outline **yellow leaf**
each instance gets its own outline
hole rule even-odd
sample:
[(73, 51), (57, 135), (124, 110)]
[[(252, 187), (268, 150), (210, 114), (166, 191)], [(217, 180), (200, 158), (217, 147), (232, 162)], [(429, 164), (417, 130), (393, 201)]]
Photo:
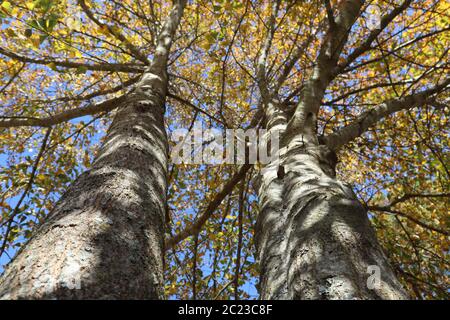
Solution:
[(9, 37), (15, 37), (18, 35), (13, 31), (15, 30), (9, 29), (6, 30), (6, 31)]
[(39, 38), (40, 37), (31, 37), (30, 40), (35, 48), (39, 48), (41, 42)]
[(107, 26), (105, 25), (103, 25), (103, 26), (99, 28), (99, 32), (105, 35), (109, 35), (109, 31)]
[(25, 4), (26, 6), (29, 10), (33, 10), (35, 6), (35, 3), (33, 2), (28, 2)]
[(7, 12), (11, 11), (11, 3), (7, 1), (4, 1), (1, 5), (1, 7), (5, 9)]

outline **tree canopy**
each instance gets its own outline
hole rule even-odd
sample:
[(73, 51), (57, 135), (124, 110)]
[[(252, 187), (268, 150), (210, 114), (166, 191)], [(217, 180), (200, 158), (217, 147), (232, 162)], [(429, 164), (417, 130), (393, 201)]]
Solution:
[[(206, 128), (235, 129), (261, 126), (260, 106), (268, 96), (276, 98), (292, 115), (304, 89), (311, 81), (323, 56), (328, 55), (336, 59), (335, 65), (321, 70), (327, 73), (317, 126), (325, 142), (338, 152), (337, 176), (351, 186), (368, 209), (379, 239), (402, 282), (413, 297), (420, 299), (448, 298), (449, 207), (450, 185), (449, 151), (450, 47), (450, 2), (440, 0), (368, 0), (350, 29), (339, 28), (341, 0), (267, 1), (197, 0), (188, 2), (170, 54), (166, 127), (169, 133), (178, 128), (191, 129), (197, 120)], [(157, 38), (163, 22), (171, 9), (171, 1), (117, 0), (8, 0), (0, 3), (0, 89), (1, 101), (0, 124), (0, 251), (2, 264), (7, 262), (40, 224), (74, 178), (88, 168), (115, 112), (154, 56)], [(256, 298), (258, 266), (255, 261), (253, 235), (259, 203), (251, 181), (259, 166), (170, 164), (165, 265), (166, 295), (177, 298)]]

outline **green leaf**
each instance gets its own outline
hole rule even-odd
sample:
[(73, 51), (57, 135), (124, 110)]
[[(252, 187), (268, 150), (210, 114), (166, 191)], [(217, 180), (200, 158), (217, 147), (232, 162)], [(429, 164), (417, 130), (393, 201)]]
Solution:
[(42, 9), (44, 12), (45, 13), (49, 11), (54, 4), (54, 1), (52, 0), (38, 0), (34, 2), (36, 8)]
[(40, 35), (39, 40), (40, 44), (41, 44), (49, 37), (46, 35)]
[(47, 20), (45, 22), (45, 26), (47, 31), (51, 32), (52, 31), (54, 27), (57, 23), (60, 17), (59, 16), (55, 14), (51, 14)]

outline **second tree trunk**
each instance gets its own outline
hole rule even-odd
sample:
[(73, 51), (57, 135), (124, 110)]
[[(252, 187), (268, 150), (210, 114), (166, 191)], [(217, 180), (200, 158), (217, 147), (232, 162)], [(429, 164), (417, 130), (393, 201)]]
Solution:
[[(260, 280), (260, 298), (265, 299), (400, 299), (408, 297), (390, 267), (387, 259), (378, 243), (364, 207), (357, 199), (350, 187), (335, 178), (334, 170), (335, 160), (332, 152), (322, 145), (301, 145), (284, 155), (281, 171), (275, 164), (269, 165), (261, 174), (259, 191), (261, 210), (257, 223), (256, 238), (261, 273)], [(379, 273), (380, 279), (375, 279)]]

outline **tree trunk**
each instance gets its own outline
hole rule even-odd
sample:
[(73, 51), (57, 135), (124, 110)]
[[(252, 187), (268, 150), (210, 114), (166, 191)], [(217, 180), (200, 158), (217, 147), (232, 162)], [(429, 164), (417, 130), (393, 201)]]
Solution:
[(45, 221), (6, 269), (0, 281), (0, 299), (164, 299), (163, 270), (163, 243), (167, 185), (168, 145), (164, 122), (165, 102), (168, 84), (167, 73), (167, 61), (175, 33), (184, 11), (187, 0), (176, 0), (160, 32), (152, 61), (133, 91), (128, 94), (126, 103), (120, 106), (103, 144), (91, 168), (79, 177), (60, 200)]
[(153, 74), (148, 72), (129, 96), (125, 106), (120, 107), (91, 169), (85, 172), (74, 182), (30, 240), (6, 269), (0, 281), (0, 299), (163, 299), (163, 237), (167, 180), (168, 143), (164, 126), (164, 107), (167, 83), (167, 74)]
[[(302, 142), (314, 140), (301, 138), (290, 144), (287, 151), (281, 151), (282, 168), (278, 168), (278, 163), (272, 163), (263, 170), (259, 178), (259, 193), (261, 209), (256, 228), (256, 239), (260, 269), (260, 299), (403, 299), (408, 297), (390, 267), (387, 259), (378, 243), (364, 207), (357, 199), (350, 187), (336, 179), (334, 169), (336, 163), (335, 154), (323, 145)], [(378, 283), (370, 273), (378, 269), (381, 277)]]

